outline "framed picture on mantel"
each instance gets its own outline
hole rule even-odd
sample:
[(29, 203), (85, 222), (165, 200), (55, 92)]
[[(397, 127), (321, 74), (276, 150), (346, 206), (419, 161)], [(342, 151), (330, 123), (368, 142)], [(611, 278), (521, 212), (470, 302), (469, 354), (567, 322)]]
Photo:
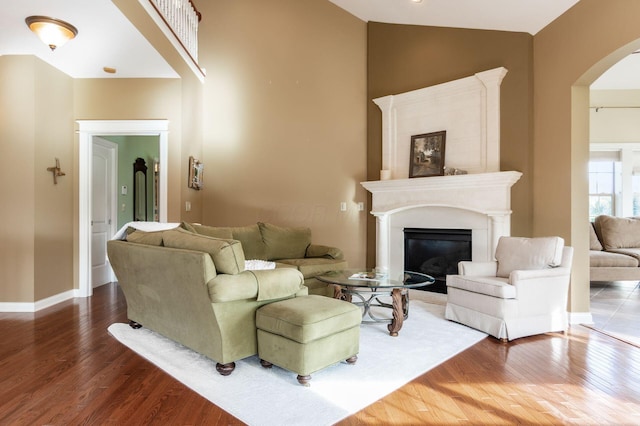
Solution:
[(445, 151), (446, 131), (435, 132), (411, 136), (411, 146), (409, 172), (409, 178), (419, 177), (440, 176), (444, 175)]

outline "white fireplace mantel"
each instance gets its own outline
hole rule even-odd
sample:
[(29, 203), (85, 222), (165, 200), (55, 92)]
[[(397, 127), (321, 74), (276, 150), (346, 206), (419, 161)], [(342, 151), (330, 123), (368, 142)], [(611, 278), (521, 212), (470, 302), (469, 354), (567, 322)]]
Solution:
[(362, 186), (372, 194), (372, 215), (380, 215), (391, 214), (404, 209), (425, 206), (440, 206), (457, 208), (474, 211), (485, 214), (491, 214), (495, 212), (510, 212), (510, 187), (520, 179), (522, 173), (516, 171), (428, 177), (422, 178), (388, 180), (361, 182)]
[(377, 218), (377, 267), (394, 275), (402, 273), (404, 262), (404, 243), (403, 228), (471, 229), (472, 233), (472, 259), (485, 261), (493, 258), (499, 237), (510, 235), (510, 208), (511, 188), (520, 178), (522, 174), (516, 171), (499, 172), (363, 182), (362, 186), (372, 194), (372, 213)]
[[(404, 269), (404, 228), (447, 229), (460, 229), (471, 230), (472, 260), (486, 261), (493, 259), (499, 237), (510, 235), (511, 200), (511, 188), (523, 175), (516, 171), (500, 171), (500, 86), (508, 70), (500, 67), (456, 80), (408, 92), (372, 99), (382, 112), (382, 168), (380, 181), (362, 182), (363, 186), (372, 194), (372, 213), (377, 219), (377, 267), (389, 272), (393, 278), (400, 278)], [(412, 135), (446, 130), (445, 159), (447, 169), (459, 169), (468, 173), (417, 178), (409, 178), (410, 146)]]

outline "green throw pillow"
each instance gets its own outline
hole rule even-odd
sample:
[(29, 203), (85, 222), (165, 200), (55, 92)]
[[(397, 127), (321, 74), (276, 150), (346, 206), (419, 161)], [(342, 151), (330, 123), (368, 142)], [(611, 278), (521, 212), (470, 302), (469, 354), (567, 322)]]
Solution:
[(195, 234), (180, 228), (163, 232), (163, 243), (167, 247), (202, 251), (208, 253), (212, 258), (218, 273), (229, 274), (237, 274), (243, 272), (245, 259), (241, 243), (236, 240), (214, 238), (204, 235)]
[(257, 224), (253, 225), (231, 228), (234, 240), (239, 240), (242, 244), (246, 259), (255, 260), (270, 260), (267, 256), (267, 249)]
[(127, 230), (126, 241), (135, 243), (142, 244), (157, 246), (163, 246), (163, 231), (158, 231), (148, 232), (134, 229), (136, 228), (129, 227)]
[(262, 235), (262, 239), (266, 246), (268, 260), (304, 258), (307, 248), (311, 243), (311, 232), (310, 228), (300, 227), (282, 227), (270, 224), (259, 222), (258, 225)]
[(226, 227), (216, 227), (204, 225), (194, 224), (189, 224), (191, 229), (187, 228), (187, 230), (194, 232), (201, 235), (205, 235), (211, 237), (225, 239), (233, 239), (233, 235), (230, 228)]

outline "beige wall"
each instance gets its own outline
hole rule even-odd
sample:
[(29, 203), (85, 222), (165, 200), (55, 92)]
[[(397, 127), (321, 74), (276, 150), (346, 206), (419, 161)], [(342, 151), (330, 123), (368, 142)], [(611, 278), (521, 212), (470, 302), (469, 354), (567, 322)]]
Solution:
[[(364, 266), (365, 259), (365, 227), (367, 211), (357, 211), (357, 203), (366, 201), (366, 194), (358, 182), (366, 180), (366, 24), (325, 0), (288, 1), (252, 1), (238, 2), (202, 2), (197, 5), (204, 14), (200, 29), (200, 62), (207, 72), (204, 94), (204, 161), (203, 223), (214, 225), (245, 225), (263, 221), (285, 226), (309, 226), (312, 230), (314, 243), (333, 245), (343, 249), (352, 267)], [(342, 201), (347, 202), (347, 212), (341, 212), (339, 208)]]
[[(531, 158), (532, 148), (532, 36), (522, 33), (369, 23), (368, 28), (368, 92), (367, 97), (368, 119), (368, 180), (378, 180), (382, 162), (381, 155), (382, 134), (380, 109), (370, 100), (378, 97), (401, 93), (469, 76), (478, 72), (500, 67), (506, 67), (508, 72), (501, 85), (501, 157), (500, 166), (502, 171), (517, 170), (524, 174), (512, 190), (512, 235), (529, 236), (531, 232), (532, 191), (533, 179)], [(375, 265), (375, 220), (370, 217), (368, 231), (368, 265)]]
[(534, 120), (534, 167), (535, 183), (533, 197), (534, 206), (533, 225), (535, 235), (556, 234), (561, 235), (576, 249), (571, 291), (570, 310), (577, 312), (587, 311), (589, 304), (588, 259), (588, 238), (586, 234), (588, 182), (587, 171), (589, 135), (589, 100), (588, 87), (603, 71), (640, 46), (640, 30), (636, 18), (640, 13), (640, 2), (627, 0), (583, 0), (534, 37), (535, 77)]
[(182, 81), (178, 79), (75, 79), (74, 84), (74, 104), (76, 120), (139, 120), (156, 119), (169, 120), (168, 211), (168, 221), (180, 221), (180, 209), (181, 189), (180, 180), (182, 176), (181, 146), (182, 140)]
[[(73, 156), (72, 79), (37, 58), (30, 56), (0, 56), (0, 79), (2, 86), (0, 125), (0, 173), (3, 203), (0, 212), (0, 254), (0, 302), (33, 302), (71, 289), (73, 278), (72, 259), (73, 241), (72, 237), (73, 199), (72, 177), (74, 172)], [(58, 184), (54, 186), (52, 174), (45, 169), (55, 165), (55, 158), (59, 158), (61, 167), (66, 176), (58, 178)]]

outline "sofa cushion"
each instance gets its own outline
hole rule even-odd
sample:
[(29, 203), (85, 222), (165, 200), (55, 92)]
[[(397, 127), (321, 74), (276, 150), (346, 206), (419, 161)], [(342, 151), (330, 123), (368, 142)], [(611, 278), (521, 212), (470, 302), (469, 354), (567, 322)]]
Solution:
[(333, 271), (346, 269), (348, 266), (346, 261), (333, 259), (319, 258), (306, 258), (302, 259), (280, 259), (277, 263), (290, 265), (296, 267), (303, 275), (305, 279), (314, 277)]
[(135, 243), (142, 244), (157, 246), (163, 246), (163, 231), (157, 231), (149, 232), (138, 230), (131, 227), (127, 229), (126, 241)]
[(625, 255), (626, 257), (630, 257), (634, 259), (639, 262), (640, 262), (640, 248), (623, 248), (619, 249), (612, 249), (608, 251), (609, 253), (616, 254)]
[(303, 279), (299, 271), (282, 269), (284, 270), (271, 270), (245, 271), (239, 274), (233, 276), (224, 274), (218, 275), (207, 283), (210, 298), (213, 303), (248, 299), (257, 301), (274, 300), (291, 297), (299, 293), (304, 288)]
[(216, 238), (225, 239), (233, 239), (233, 235), (231, 229), (227, 227), (216, 227), (204, 225), (182, 222), (181, 227), (191, 232), (212, 237)]
[(533, 238), (511, 237), (501, 237), (498, 243), (495, 256), (498, 263), (497, 274), (498, 277), (508, 278), (510, 274), (513, 270), (529, 270), (544, 269), (561, 265), (564, 241), (561, 237), (543, 237)]
[(590, 246), (590, 250), (595, 250), (599, 251), (604, 249), (595, 231), (595, 224), (591, 222), (589, 224)]
[(623, 218), (604, 215), (601, 215), (595, 218), (596, 229), (599, 229), (602, 244), (605, 250), (620, 248), (627, 248), (640, 247), (640, 220), (633, 218)]
[(472, 292), (505, 299), (512, 299), (516, 297), (516, 287), (509, 284), (508, 279), (495, 277), (469, 277), (462, 275), (448, 275), (446, 282), (447, 287), (452, 287)]
[(310, 244), (306, 250), (305, 257), (311, 258), (324, 257), (330, 259), (343, 259), (344, 255), (342, 251), (338, 248), (324, 245)]
[(638, 267), (639, 263), (638, 259), (624, 254), (605, 251), (598, 251), (592, 250), (589, 255), (590, 263), (590, 267)]
[(306, 253), (307, 248), (311, 243), (311, 229), (302, 227), (282, 227), (270, 224), (259, 222), (258, 224), (266, 250), (267, 260), (273, 260), (299, 258), (304, 258)]
[(264, 244), (260, 230), (257, 224), (247, 226), (230, 228), (234, 239), (240, 241), (243, 247), (246, 259), (267, 260), (272, 260), (267, 257), (267, 251), (265, 243)]
[(218, 273), (229, 274), (237, 274), (244, 271), (245, 261), (243, 250), (239, 241), (233, 240), (220, 239), (203, 235), (195, 234), (181, 228), (165, 231), (163, 235), (164, 245), (168, 247), (195, 250), (202, 251), (210, 254)]

